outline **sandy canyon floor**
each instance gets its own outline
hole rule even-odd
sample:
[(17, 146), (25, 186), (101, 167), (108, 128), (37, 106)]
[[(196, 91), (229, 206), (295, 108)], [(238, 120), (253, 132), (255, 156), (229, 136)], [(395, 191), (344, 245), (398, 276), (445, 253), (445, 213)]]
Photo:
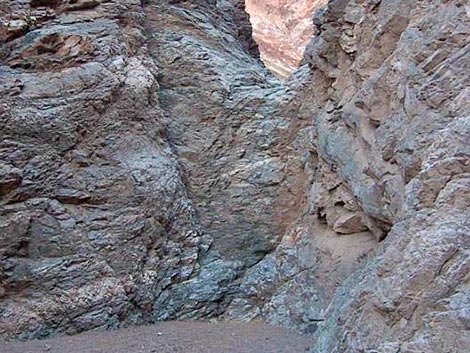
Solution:
[(313, 343), (309, 336), (300, 336), (290, 331), (280, 328), (257, 323), (213, 323), (191, 322), (168, 322), (154, 325), (102, 332), (89, 332), (73, 336), (65, 336), (53, 339), (24, 342), (0, 342), (0, 353), (38, 353), (42, 352), (57, 353), (186, 353), (293, 353), (306, 352)]

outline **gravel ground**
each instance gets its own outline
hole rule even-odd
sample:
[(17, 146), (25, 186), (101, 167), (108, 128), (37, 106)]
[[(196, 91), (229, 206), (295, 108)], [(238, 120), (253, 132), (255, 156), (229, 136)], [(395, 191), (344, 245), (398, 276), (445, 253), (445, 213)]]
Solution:
[(301, 336), (287, 330), (258, 323), (212, 323), (190, 322), (168, 322), (154, 325), (102, 332), (89, 332), (73, 336), (64, 336), (48, 340), (21, 342), (0, 342), (0, 353), (40, 353), (44, 352), (55, 353), (212, 353), (298, 353), (307, 352), (312, 343), (311, 337)]

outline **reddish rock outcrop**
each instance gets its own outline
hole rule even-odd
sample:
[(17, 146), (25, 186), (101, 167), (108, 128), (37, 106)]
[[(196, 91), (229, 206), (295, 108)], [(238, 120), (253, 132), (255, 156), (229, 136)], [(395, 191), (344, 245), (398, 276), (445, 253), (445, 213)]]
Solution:
[(260, 49), (261, 58), (267, 67), (279, 77), (284, 78), (290, 75), (298, 66), (303, 57), (305, 48), (314, 33), (313, 18), (314, 12), (326, 5), (327, 0), (300, 0), (296, 1), (288, 0), (246, 0), (246, 9), (250, 16), (250, 20), (253, 26), (253, 31), (254, 37)]

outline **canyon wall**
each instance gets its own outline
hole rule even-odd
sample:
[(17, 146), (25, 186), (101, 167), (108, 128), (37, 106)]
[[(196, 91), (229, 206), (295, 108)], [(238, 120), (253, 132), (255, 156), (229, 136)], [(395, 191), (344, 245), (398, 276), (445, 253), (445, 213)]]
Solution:
[(1, 32), (6, 42), (2, 47), (1, 88), (1, 194), (1, 257), (0, 278), (1, 332), (24, 338), (42, 337), (54, 333), (73, 333), (97, 327), (114, 327), (123, 322), (147, 322), (158, 294), (170, 284), (188, 279), (197, 268), (196, 260), (210, 245), (211, 241), (199, 228), (195, 211), (184, 184), (182, 172), (165, 131), (163, 110), (159, 108), (158, 68), (148, 55), (143, 25), (145, 19), (139, 1), (104, 2), (100, 1), (40, 1), (24, 2), (10, 1), (9, 12), (3, 12), (8, 22)]
[(317, 35), (309, 42), (300, 67), (283, 85), (261, 65), (241, 0), (157, 1), (124, 0), (94, 1), (35, 0), (27, 2), (8, 1), (0, 6), (2, 18), (0, 64), (0, 336), (23, 339), (166, 320), (212, 318), (242, 320), (261, 319), (315, 335), (317, 344), (311, 352), (464, 352), (469, 343), (470, 203), (469, 8), (465, 1), (331, 0), (325, 10), (314, 19)]
[(294, 204), (300, 196), (280, 186), (287, 172), (287, 157), (279, 151), (286, 145), (284, 133), (289, 130), (289, 120), (275, 114), (276, 106), (285, 102), (284, 90), (260, 63), (249, 30), (247, 16), (240, 1), (198, 1), (194, 2), (152, 1), (119, 0), (115, 1), (66, 1), (10, 2), (3, 7), (1, 86), (1, 193), (0, 288), (1, 302), (0, 335), (23, 339), (164, 320), (220, 317), (237, 295), (239, 283), (246, 270), (274, 250), (291, 219), (296, 215)]
[[(367, 351), (392, 352), (464, 352), (469, 343), (468, 326), (470, 215), (470, 131), (468, 71), (469, 63), (469, 6), (463, 1), (338, 1), (331, 1), (325, 15), (316, 22), (320, 34), (309, 46), (306, 59), (309, 69), (300, 101), (315, 101), (316, 107), (309, 102), (303, 109), (313, 112), (315, 131), (315, 144), (323, 164), (331, 166), (337, 176), (335, 186), (324, 173), (312, 187), (313, 211), (325, 217), (328, 224), (334, 228), (342, 225), (341, 218), (336, 220), (335, 204), (359, 215), (365, 225), (380, 239), (386, 237), (381, 252), (339, 287), (325, 314), (325, 320), (318, 333), (317, 352), (346, 352)], [(348, 202), (351, 198), (357, 203), (352, 207)], [(317, 94), (319, 87), (324, 87), (322, 94)]]

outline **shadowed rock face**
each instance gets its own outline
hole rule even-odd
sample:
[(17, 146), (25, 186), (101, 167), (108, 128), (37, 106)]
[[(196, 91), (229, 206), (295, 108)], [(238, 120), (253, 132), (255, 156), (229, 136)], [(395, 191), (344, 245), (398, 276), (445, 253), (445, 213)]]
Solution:
[(250, 16), (250, 20), (253, 26), (253, 31), (254, 37), (260, 49), (261, 54), (261, 58), (267, 67), (278, 77), (285, 78), (289, 76), (298, 66), (303, 57), (305, 48), (314, 33), (313, 19), (314, 13), (322, 7), (326, 5), (327, 0), (302, 0), (298, 1), (286, 0), (246, 0), (246, 9)]
[(149, 1), (142, 7), (139, 1), (73, 2), (49, 3), (9, 3), (2, 8), (5, 24), (0, 31), (5, 44), (2, 48), (0, 182), (2, 193), (0, 255), (1, 334), (23, 338), (35, 338), (57, 333), (73, 333), (98, 327), (108, 327), (170, 319), (184, 319), (220, 316), (237, 292), (237, 282), (246, 270), (274, 249), (293, 215), (291, 207), (298, 195), (281, 191), (280, 185), (286, 174), (286, 158), (276, 151), (285, 142), (280, 132), (288, 130), (288, 121), (273, 112), (284, 99), (280, 85), (260, 64), (248, 29), (240, 30), (240, 26), (249, 23), (240, 2), (185, 2)]
[(302, 65), (284, 85), (270, 75), (257, 58), (242, 1), (151, 1), (116, 0), (112, 1), (8, 1), (1, 4), (0, 103), (0, 335), (23, 339), (164, 320), (214, 318), (251, 320), (255, 317), (313, 334), (317, 340), (313, 352), (448, 352), (464, 352), (468, 344), (470, 164), (468, 10), (463, 1), (387, 1), (331, 0), (323, 14), (314, 18), (318, 34), (308, 45)]

